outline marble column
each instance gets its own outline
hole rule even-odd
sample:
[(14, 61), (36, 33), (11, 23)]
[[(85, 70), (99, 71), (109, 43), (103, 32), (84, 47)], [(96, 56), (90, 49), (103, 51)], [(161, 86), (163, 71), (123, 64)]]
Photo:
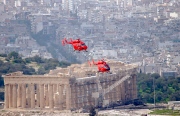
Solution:
[[(116, 87), (112, 89), (112, 93), (113, 91), (112, 96), (112, 101), (115, 102), (116, 100)], [(112, 86), (115, 82), (116, 81), (112, 81)]]
[(127, 80), (123, 82), (123, 89), (124, 97), (124, 101), (128, 100), (127, 99), (127, 91), (128, 93), (127, 86)]
[(118, 92), (117, 97), (117, 101), (121, 101), (121, 84), (117, 86), (117, 94)]
[(26, 84), (22, 84), (22, 108), (26, 108)]
[(26, 92), (27, 96), (27, 107), (30, 108), (31, 106), (31, 89), (30, 91), (31, 87), (31, 84), (28, 84), (26, 91), (28, 92)]
[(19, 84), (18, 85), (18, 90), (17, 95), (18, 93), (17, 98), (17, 107), (21, 107), (22, 105), (22, 87), (21, 86), (23, 85)]
[[(110, 91), (112, 92), (111, 95), (112, 102), (116, 101), (115, 100), (115, 88), (114, 88)], [(111, 85), (113, 85), (115, 81), (111, 81)]]
[(125, 97), (124, 84), (124, 82), (122, 82), (121, 85), (121, 99), (124, 103)]
[(87, 107), (88, 103), (88, 86), (89, 85), (85, 84), (84, 93), (85, 98), (84, 102), (84, 106), (85, 104)]
[(129, 100), (129, 94), (130, 92), (129, 87), (129, 83), (130, 83), (129, 79), (125, 81), (125, 88), (126, 96), (126, 100)]
[(107, 94), (107, 97), (109, 100), (110, 103), (110, 93), (109, 89), (110, 85), (110, 81), (112, 80), (108, 80), (107, 85), (108, 90), (109, 92)]
[[(96, 89), (95, 85), (96, 87), (96, 84), (91, 84), (91, 88), (92, 92), (96, 92), (96, 90), (94, 89)], [(96, 105), (96, 100), (95, 99), (97, 98), (92, 98), (91, 105)]]
[(49, 91), (48, 90), (49, 96), (49, 108), (52, 108), (50, 109), (54, 108), (53, 97), (53, 84), (50, 84), (48, 85)]
[(5, 108), (9, 108), (9, 90), (8, 92), (9, 88), (9, 84), (6, 84), (5, 87)]
[[(105, 82), (103, 82), (102, 85), (102, 93), (103, 93), (105, 88), (106, 88)], [(105, 100), (105, 95), (101, 96), (103, 97), (103, 100)]]
[(75, 97), (74, 101), (75, 99), (74, 104), (74, 108), (79, 108), (78, 95), (79, 95), (78, 91), (79, 93), (78, 89), (79, 90), (78, 86), (79, 87), (76, 83), (74, 90), (75, 90)]
[(79, 98), (80, 100), (80, 104), (79, 102), (80, 107), (83, 107), (83, 95), (84, 97), (83, 86), (81, 85), (80, 84), (79, 89), (80, 92), (78, 96), (80, 96)]
[(133, 98), (133, 96), (132, 91), (133, 93), (132, 88), (132, 81), (133, 83), (132, 79), (131, 77), (129, 81), (131, 82), (127, 84), (129, 84), (129, 97), (131, 101)]
[(64, 86), (66, 86), (66, 110), (70, 110), (71, 104), (70, 105), (71, 95), (71, 89), (69, 84)]
[(62, 105), (63, 99), (63, 85), (59, 85), (59, 109), (62, 110), (63, 108), (63, 103)]
[(92, 98), (91, 91), (90, 84), (86, 85), (88, 86), (88, 104), (90, 107)]
[(12, 96), (11, 92), (10, 88), (11, 90), (11, 84), (8, 84), (9, 87), (7, 88), (8, 90), (9, 95), (8, 96), (9, 105), (8, 105), (10, 109), (11, 106), (11, 102), (12, 104), (11, 99), (11, 94)]
[(40, 108), (44, 108), (44, 84), (40, 84)]
[(58, 104), (57, 97), (58, 94), (56, 93), (58, 93), (57, 88), (57, 84), (53, 84), (53, 94), (54, 98), (53, 96), (54, 104), (54, 105), (56, 108)]
[(37, 105), (36, 103), (37, 107), (40, 107), (40, 84), (36, 84), (36, 88), (37, 86), (36, 91), (36, 101)]
[[(104, 84), (104, 89), (107, 89), (108, 87), (108, 81), (107, 79), (105, 83), (104, 82), (105, 86)], [(105, 95), (104, 93), (104, 99), (107, 100), (108, 100), (108, 94), (110, 93), (106, 93)], [(105, 91), (104, 90), (104, 92), (105, 92)]]
[(45, 102), (46, 106), (49, 106), (49, 95), (48, 88), (48, 84), (46, 84), (45, 87)]
[(75, 101), (76, 103), (75, 96), (76, 98), (75, 91), (75, 85), (72, 85), (72, 89), (71, 93), (72, 97), (71, 100), (71, 104), (72, 108), (75, 108)]
[(13, 84), (13, 108), (17, 108), (17, 91), (16, 84)]
[(9, 94), (9, 108), (11, 108), (13, 104), (12, 102), (13, 98), (12, 100), (13, 96), (12, 89), (12, 84), (9, 84), (8, 92)]
[(115, 101), (118, 101), (119, 97), (118, 99), (119, 92), (118, 90), (119, 88), (118, 89), (119, 85), (118, 84), (115, 88), (115, 93), (114, 98), (115, 96)]
[(31, 85), (31, 108), (35, 108), (35, 90), (33, 82)]
[[(109, 91), (109, 95), (110, 103), (114, 102), (113, 101), (113, 97), (112, 99), (113, 95), (113, 92), (111, 91), (113, 90)], [(111, 79), (109, 83), (110, 84), (109, 88), (112, 84), (112, 81)]]
[(118, 96), (117, 98), (118, 94), (118, 87), (117, 85), (114, 89), (114, 101), (118, 101)]
[(123, 88), (124, 82), (122, 82), (120, 86), (122, 86), (120, 88), (121, 92), (120, 90), (121, 94), (120, 95), (121, 97), (121, 101), (124, 101), (124, 95)]
[(131, 98), (131, 81), (130, 78), (127, 82), (128, 94), (128, 100), (132, 99)]
[(82, 106), (81, 106), (82, 108), (85, 104), (84, 98), (85, 94), (85, 93), (84, 89), (85, 91), (84, 86), (83, 84), (81, 87), (82, 95), (81, 93), (82, 98), (81, 96), (82, 100)]

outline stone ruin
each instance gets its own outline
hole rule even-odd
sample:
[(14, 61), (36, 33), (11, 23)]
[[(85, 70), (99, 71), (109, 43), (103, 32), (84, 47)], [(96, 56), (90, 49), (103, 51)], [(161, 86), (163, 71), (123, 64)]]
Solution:
[(97, 73), (97, 67), (95, 66), (89, 67), (88, 63), (80, 64), (73, 64), (65, 68), (59, 68), (52, 70), (47, 74), (43, 75), (24, 75), (23, 72), (16, 72), (4, 75), (3, 74), (4, 79), (5, 89), (5, 109), (36, 109), (67, 110), (75, 110), (83, 108), (90, 106), (101, 107), (106, 107), (114, 103), (119, 103), (123, 104), (128, 101), (133, 100), (137, 98), (136, 77), (137, 70), (137, 66), (133, 64), (126, 64), (122, 62), (110, 60), (106, 62), (111, 66), (111, 73)]

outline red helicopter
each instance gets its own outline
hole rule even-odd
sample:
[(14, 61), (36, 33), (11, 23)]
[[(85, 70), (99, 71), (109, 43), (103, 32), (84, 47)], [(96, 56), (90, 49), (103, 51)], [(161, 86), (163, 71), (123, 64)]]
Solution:
[(72, 45), (74, 49), (74, 51), (83, 51), (83, 50), (87, 52), (87, 48), (88, 48), (84, 42), (78, 38), (79, 39), (72, 40), (72, 39), (71, 37), (69, 42), (65, 37), (62, 41), (62, 44), (63, 46), (67, 44), (72, 44)]
[[(98, 72), (103, 72), (101, 73), (106, 72), (110, 72), (110, 68), (108, 64), (104, 61), (104, 59), (100, 60), (96, 62), (93, 61), (95, 60), (92, 60), (94, 65), (97, 65), (98, 67)], [(89, 63), (91, 67), (91, 63), (89, 61)]]

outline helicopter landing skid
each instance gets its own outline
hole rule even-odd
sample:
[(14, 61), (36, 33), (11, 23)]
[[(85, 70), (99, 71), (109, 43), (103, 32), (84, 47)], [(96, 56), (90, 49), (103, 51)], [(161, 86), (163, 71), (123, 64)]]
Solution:
[(80, 53), (80, 51), (75, 51), (76, 53)]
[(112, 72), (108, 71), (107, 72), (103, 72), (97, 71), (97, 73), (101, 73), (101, 74), (105, 73), (112, 74)]

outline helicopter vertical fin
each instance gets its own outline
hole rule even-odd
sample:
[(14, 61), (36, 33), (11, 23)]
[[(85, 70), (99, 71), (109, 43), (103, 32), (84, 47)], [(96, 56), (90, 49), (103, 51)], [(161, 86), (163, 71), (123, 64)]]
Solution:
[(65, 39), (66, 41), (66, 39), (65, 37), (62, 41), (62, 43), (63, 47), (66, 43)]
[(88, 62), (89, 66), (91, 66), (91, 62), (89, 60)]
[(92, 61), (95, 66), (96, 64), (92, 58)]
[(70, 42), (72, 42), (72, 38), (70, 38)]

